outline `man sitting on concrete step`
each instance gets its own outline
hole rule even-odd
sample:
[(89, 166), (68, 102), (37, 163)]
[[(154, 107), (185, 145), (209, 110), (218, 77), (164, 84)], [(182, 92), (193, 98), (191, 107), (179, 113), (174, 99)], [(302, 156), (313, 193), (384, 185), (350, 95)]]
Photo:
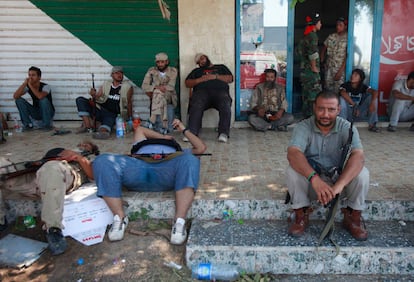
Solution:
[(293, 236), (302, 236), (309, 224), (309, 215), (311, 211), (311, 201), (316, 200), (323, 205), (327, 205), (339, 193), (345, 201), (347, 206), (341, 209), (344, 215), (343, 225), (356, 240), (366, 240), (368, 236), (361, 214), (365, 207), (365, 201), (369, 186), (369, 171), (364, 166), (365, 157), (357, 128), (353, 127), (352, 149), (349, 158), (338, 179), (333, 183), (323, 175), (318, 175), (316, 167), (323, 167), (325, 172), (340, 166), (342, 150), (348, 139), (350, 122), (338, 117), (340, 111), (338, 94), (331, 92), (320, 92), (317, 96), (313, 107), (314, 113), (311, 117), (297, 124), (289, 144), (287, 156), (289, 163), (286, 173), (288, 190), (291, 197), (290, 201), (295, 214), (295, 219), (288, 229), (288, 233)]

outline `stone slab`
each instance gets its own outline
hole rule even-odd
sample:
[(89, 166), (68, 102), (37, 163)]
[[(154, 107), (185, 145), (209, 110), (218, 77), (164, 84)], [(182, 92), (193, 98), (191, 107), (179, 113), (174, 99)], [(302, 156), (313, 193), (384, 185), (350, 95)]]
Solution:
[(336, 249), (329, 240), (325, 239), (317, 249), (317, 242), (323, 226), (323, 221), (311, 221), (311, 225), (304, 236), (299, 238), (290, 237), (287, 233), (288, 225), (286, 221), (270, 220), (245, 220), (241, 224), (237, 220), (229, 221), (193, 220), (187, 245), (186, 257), (187, 265), (205, 261), (238, 265), (240, 269), (249, 273), (300, 274), (367, 274), (371, 273), (384, 274), (406, 274), (414, 275), (414, 222), (380, 221), (369, 221), (365, 223), (370, 236), (367, 241), (360, 242), (355, 240), (337, 222), (333, 238), (339, 246), (339, 254), (336, 256)]

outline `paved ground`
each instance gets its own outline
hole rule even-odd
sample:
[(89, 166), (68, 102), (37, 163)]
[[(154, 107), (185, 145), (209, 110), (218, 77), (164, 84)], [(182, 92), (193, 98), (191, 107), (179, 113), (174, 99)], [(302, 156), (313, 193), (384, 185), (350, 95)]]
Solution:
[[(50, 257), (47, 252), (40, 260), (26, 270), (0, 269), (0, 278), (4, 281), (21, 281), (28, 280), (41, 281), (58, 279), (60, 281), (110, 281), (114, 279), (120, 281), (189, 281), (189, 271), (177, 272), (161, 265), (166, 258), (182, 265), (185, 248), (171, 247), (162, 236), (139, 237), (127, 234), (128, 240), (115, 244), (107, 242), (90, 247), (85, 247), (70, 239), (71, 249), (61, 257)], [(216, 132), (212, 129), (206, 129), (200, 134), (208, 147), (207, 151), (214, 155), (202, 157), (202, 166), (199, 190), (196, 199), (285, 199), (285, 188), (284, 170), (287, 165), (286, 150), (292, 129), (287, 132), (256, 132), (248, 128), (233, 128), (231, 132), (231, 137), (228, 144), (216, 143)], [(369, 132), (365, 126), (359, 128), (366, 155), (366, 164), (371, 174), (371, 188), (367, 200), (392, 199), (414, 200), (414, 170), (411, 166), (412, 162), (414, 133), (402, 128), (395, 133), (384, 131), (379, 134)], [(87, 134), (77, 135), (73, 133), (60, 136), (51, 136), (52, 132), (34, 132), (15, 133), (7, 138), (7, 142), (0, 145), (0, 156), (5, 156), (14, 161), (35, 160), (41, 158), (48, 149), (55, 147), (74, 148), (79, 141), (91, 138)], [(367, 277), (361, 276), (322, 276), (317, 277), (299, 276), (295, 278), (283, 276), (272, 277), (272, 281), (410, 281), (410, 277), (376, 276)], [(132, 142), (132, 134), (123, 139), (96, 140), (102, 152), (128, 153)], [(77, 266), (76, 261), (81, 254), (87, 261), (84, 266)], [(181, 141), (181, 136), (176, 135), (182, 146), (189, 146)], [(171, 198), (171, 193), (163, 193), (162, 197)], [(57, 126), (69, 127), (63, 123)]]
[[(197, 194), (198, 199), (283, 199), (285, 195), (285, 181), (284, 172), (287, 165), (286, 152), (288, 142), (292, 132), (292, 128), (287, 132), (257, 132), (247, 128), (232, 128), (230, 141), (226, 144), (216, 142), (216, 132), (212, 129), (204, 129), (200, 136), (206, 143), (208, 147), (207, 151), (213, 155), (202, 157), (200, 188)], [(371, 180), (371, 189), (368, 196), (368, 200), (389, 199), (414, 199), (414, 170), (411, 164), (414, 158), (414, 149), (413, 145), (414, 133), (403, 127), (393, 134), (384, 129), (382, 133), (373, 133), (368, 131), (366, 127), (358, 127), (365, 151), (366, 165), (370, 172)], [(51, 132), (32, 131), (34, 132), (13, 133), (5, 144), (0, 145), (0, 156), (5, 156), (15, 161), (35, 160), (41, 158), (48, 149), (55, 147), (73, 148), (82, 140), (92, 138), (87, 134), (71, 134), (59, 136), (51, 136)], [(101, 152), (129, 153), (132, 142), (131, 132), (123, 139), (117, 139), (114, 135), (108, 140), (93, 140), (99, 145)], [(184, 147), (189, 145), (181, 141), (181, 136), (174, 134)], [(164, 197), (170, 197), (170, 193), (166, 193)]]

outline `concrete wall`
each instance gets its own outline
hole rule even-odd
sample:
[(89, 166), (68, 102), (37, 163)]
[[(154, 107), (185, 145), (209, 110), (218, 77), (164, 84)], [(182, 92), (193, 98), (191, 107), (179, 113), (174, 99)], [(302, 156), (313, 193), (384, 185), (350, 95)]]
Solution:
[[(231, 0), (205, 0), (201, 1), (187, 0), (178, 0), (178, 7), (179, 43), (181, 82), (180, 86), (182, 117), (184, 121), (187, 117), (188, 97), (189, 89), (185, 87), (185, 78), (196, 66), (194, 62), (194, 57), (196, 53), (201, 52), (207, 54), (213, 63), (224, 64), (235, 74), (235, 1)], [(216, 110), (212, 109), (205, 112), (203, 123), (203, 127), (217, 127), (218, 123), (218, 114)], [(232, 113), (232, 121), (234, 121), (234, 110), (235, 82), (230, 85), (230, 94), (233, 100)]]

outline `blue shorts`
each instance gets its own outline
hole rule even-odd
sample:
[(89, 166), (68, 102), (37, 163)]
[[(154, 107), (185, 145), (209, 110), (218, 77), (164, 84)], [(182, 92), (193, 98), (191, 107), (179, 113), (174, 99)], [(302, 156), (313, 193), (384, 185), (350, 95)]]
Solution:
[(132, 191), (145, 192), (159, 192), (173, 190), (177, 191), (189, 187), (195, 190), (198, 188), (200, 167), (200, 160), (190, 153), (185, 153), (169, 160), (156, 163), (151, 163), (125, 155), (103, 154), (97, 157), (93, 162), (93, 167), (94, 177), (98, 188), (97, 195), (102, 196), (118, 198), (122, 197), (122, 186)]

